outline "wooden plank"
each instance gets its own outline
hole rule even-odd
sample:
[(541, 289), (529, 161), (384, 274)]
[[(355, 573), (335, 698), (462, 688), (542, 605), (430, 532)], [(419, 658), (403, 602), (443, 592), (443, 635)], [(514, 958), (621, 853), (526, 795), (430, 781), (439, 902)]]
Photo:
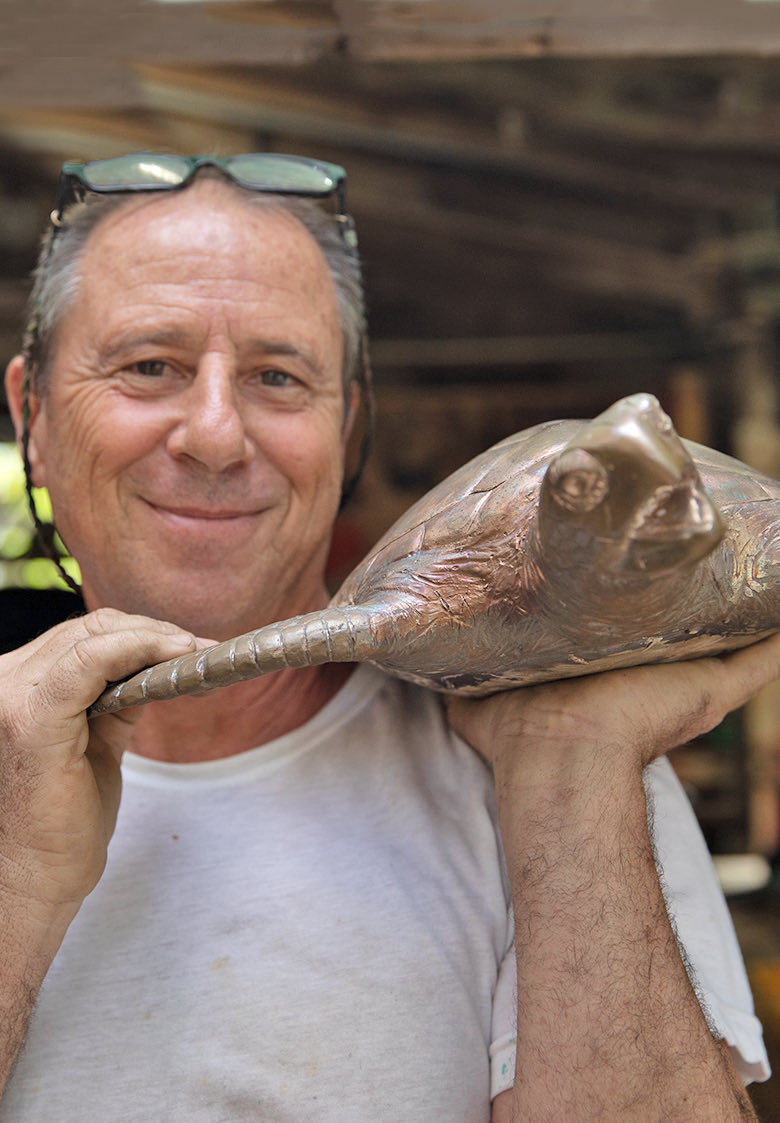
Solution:
[[(124, 151), (129, 151), (160, 147), (164, 136), (151, 123), (132, 114), (110, 113), (71, 109), (30, 108), (25, 110), (4, 108), (0, 113), (0, 139), (14, 144), (23, 150), (56, 154), (50, 165), (54, 169), (59, 161), (81, 155), (86, 159), (115, 155), (119, 143)], [(57, 181), (54, 175), (53, 187)]]
[(780, 13), (775, 2), (758, 3), (741, 0), (590, 0), (585, 5), (581, 0), (514, 0), (415, 0), (395, 3), (390, 0), (366, 0), (372, 15), (350, 48), (355, 55), (364, 58), (526, 57), (672, 55), (752, 53), (775, 56), (780, 50)]
[(336, 50), (344, 34), (337, 20), (323, 22), (322, 5), (303, 10), (298, 18), (295, 5), (280, 2), (267, 9), (268, 20), (237, 21), (235, 9), (228, 5), (222, 18), (219, 4), (185, 3), (152, 3), (147, 0), (123, 0), (109, 5), (102, 0), (37, 0), (33, 6), (25, 0), (3, 0), (0, 10), (0, 30), (5, 58), (16, 62), (34, 62), (43, 58), (117, 61), (139, 59), (197, 64), (222, 64), (302, 63)]
[(224, 122), (217, 124), (188, 117), (157, 118), (128, 111), (100, 111), (63, 107), (30, 108), (11, 110), (0, 108), (0, 142), (10, 143), (23, 150), (35, 153), (51, 172), (52, 186), (56, 183), (60, 163), (66, 159), (93, 159), (115, 155), (121, 151), (143, 150), (208, 152), (245, 151), (253, 146), (254, 135), (244, 128)]
[[(333, 67), (319, 67), (307, 72), (153, 66), (145, 64), (135, 67), (134, 86), (147, 109), (167, 116), (169, 122), (191, 120), (193, 131), (204, 136), (206, 149), (244, 143), (249, 130), (292, 134), (320, 144), (345, 146), (401, 159), (432, 160), (486, 172), (493, 170), (621, 198), (688, 210), (750, 208), (761, 204), (777, 187), (777, 167), (767, 156), (768, 140), (754, 156), (730, 159), (727, 150), (710, 153), (660, 152), (642, 145), (641, 112), (638, 137), (631, 137), (625, 121), (616, 137), (603, 128), (587, 149), (575, 125), (566, 126), (566, 104), (576, 119), (579, 84), (559, 74), (558, 105), (550, 118), (552, 80), (527, 87), (523, 64), (501, 68), (505, 104), (521, 96), (526, 104), (533, 135), (514, 142), (503, 132), (504, 105), (485, 74), (486, 91), (479, 86), (484, 65), (457, 68), (464, 74), (460, 88), (445, 79), (440, 87), (424, 78), (439, 68), (408, 66), (393, 76), (394, 67), (358, 68), (347, 83), (329, 82)], [(145, 117), (152, 145), (172, 143), (161, 138), (170, 130), (163, 120)], [(766, 117), (766, 132), (776, 150), (780, 133), (780, 105)], [(392, 90), (394, 79), (402, 89), (423, 92), (414, 108), (407, 95)], [(51, 126), (61, 120), (62, 99), (48, 111)], [(97, 113), (97, 136), (110, 132), (103, 114)], [(614, 142), (622, 137), (631, 145), (631, 159)], [(590, 85), (594, 89), (600, 85), (600, 68), (595, 68)], [(740, 130), (736, 121), (732, 134), (738, 147)], [(30, 85), (40, 99), (40, 85), (34, 79)], [(125, 119), (132, 134), (139, 125)], [(491, 120), (489, 100), (496, 97)], [(537, 137), (548, 146), (542, 152)], [(464, 100), (472, 112), (463, 113)]]
[(373, 341), (371, 345), (372, 365), (377, 368), (418, 368), (451, 370), (462, 367), (519, 366), (566, 363), (582, 364), (625, 361), (631, 359), (671, 359), (680, 354), (681, 338), (665, 332), (600, 332), (560, 335), (430, 339), (385, 339)]
[(643, 58), (624, 59), (541, 59), (522, 65), (507, 63), (481, 66), (482, 97), (494, 97), (520, 112), (532, 111), (539, 130), (553, 130), (556, 136), (570, 135), (623, 138), (631, 145), (651, 144), (676, 158), (680, 153), (727, 148), (741, 152), (751, 149), (776, 152), (780, 146), (780, 102), (775, 65), (769, 60), (742, 57), (686, 58)]
[(409, 0), (286, 0), (231, 0), (227, 3), (151, 3), (140, 0), (124, 0), (118, 5), (96, 0), (3, 0), (0, 24), (6, 58), (36, 60), (42, 57), (121, 58), (226, 64), (271, 62), (288, 63), (345, 52), (364, 59), (523, 58), (536, 57), (737, 54), (777, 55), (780, 51), (780, 14), (775, 0), (587, 0)]
[[(499, 221), (489, 216), (448, 210), (407, 199), (394, 217), (394, 229), (404, 228), (415, 233), (418, 243), (424, 245), (426, 239), (438, 239), (468, 255), (470, 245), (490, 247), (505, 255), (535, 254), (537, 268), (561, 285), (628, 298), (637, 298), (670, 306), (698, 305), (704, 298), (705, 283), (682, 255), (595, 237), (587, 233), (563, 232), (551, 227), (541, 228), (530, 215), (527, 221)], [(371, 198), (359, 184), (355, 194), (361, 215), (378, 222), (387, 219), (387, 194)]]
[(247, 0), (221, 0), (217, 3), (210, 3), (207, 10), (211, 19), (253, 26), (273, 27), (339, 28), (340, 22), (331, 0), (264, 0), (258, 3)]
[[(505, 134), (499, 93), (492, 116), (485, 107), (486, 93), (480, 90), (484, 67), (460, 68), (460, 86), (444, 81), (436, 87), (436, 67), (358, 68), (351, 71), (352, 79), (347, 84), (330, 81), (333, 67), (317, 67), (303, 74), (292, 71), (198, 69), (141, 64), (135, 67), (147, 106), (161, 112), (174, 112), (276, 132), (287, 132), (318, 143), (341, 145), (404, 160), (432, 160), (489, 173), (494, 170), (550, 182), (696, 211), (755, 206), (777, 172), (764, 166), (759, 185), (752, 176), (724, 184), (712, 164), (703, 168), (701, 175), (680, 176), (676, 167), (661, 175), (650, 167), (610, 166), (608, 157), (569, 152), (563, 144), (555, 151), (542, 151), (530, 142), (513, 143)], [(522, 65), (503, 70), (503, 100), (511, 99), (514, 76), (522, 83)], [(425, 91), (413, 106), (402, 90)], [(462, 109), (463, 98), (471, 98), (475, 109), (469, 117)]]
[[(413, 95), (404, 91), (414, 87), (416, 66), (399, 73), (395, 67), (365, 69), (342, 63), (302, 70), (293, 69), (192, 67), (139, 63), (134, 69), (143, 85), (145, 103), (152, 108), (182, 110), (211, 117), (250, 120), (257, 125), (319, 135), (333, 143), (355, 143), (372, 148), (371, 136), (391, 138), (397, 133), (407, 137), (403, 152), (418, 151), (422, 156), (440, 145), (443, 155), (455, 154), (452, 146), (484, 143), (484, 130), (459, 114), (434, 103), (434, 97), (413, 105)], [(408, 121), (406, 129), (396, 118)]]

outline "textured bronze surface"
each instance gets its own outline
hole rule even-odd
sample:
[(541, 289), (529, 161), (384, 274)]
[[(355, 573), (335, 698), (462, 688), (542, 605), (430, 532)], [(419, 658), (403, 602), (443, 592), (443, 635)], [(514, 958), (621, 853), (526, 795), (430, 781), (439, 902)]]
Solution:
[(644, 663), (677, 660), (742, 646), (780, 628), (780, 484), (729, 457), (679, 439), (653, 396), (638, 394), (620, 401), (591, 423), (559, 420), (508, 437), (458, 470), (414, 505), (390, 530), (347, 579), (327, 609), (268, 626), (202, 652), (160, 664), (104, 691), (89, 713), (99, 713), (187, 694), (196, 694), (279, 669), (333, 662), (372, 661), (394, 675), (443, 691), (482, 695), (527, 684)]

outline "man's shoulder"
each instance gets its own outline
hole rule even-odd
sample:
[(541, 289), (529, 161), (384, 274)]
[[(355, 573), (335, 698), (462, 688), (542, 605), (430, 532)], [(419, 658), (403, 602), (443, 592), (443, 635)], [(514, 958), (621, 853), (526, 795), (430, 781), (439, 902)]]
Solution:
[(443, 695), (424, 686), (394, 676), (371, 665), (364, 665), (358, 668), (346, 688), (352, 688), (357, 704), (344, 728), (349, 738), (354, 739), (362, 745), (371, 744), (371, 755), (376, 759), (381, 755), (392, 758), (402, 757), (415, 761), (421, 777), (436, 778), (443, 773), (457, 775), (462, 783), (467, 783), (469, 775), (481, 788), (490, 772), (483, 759), (450, 728), (446, 716)]

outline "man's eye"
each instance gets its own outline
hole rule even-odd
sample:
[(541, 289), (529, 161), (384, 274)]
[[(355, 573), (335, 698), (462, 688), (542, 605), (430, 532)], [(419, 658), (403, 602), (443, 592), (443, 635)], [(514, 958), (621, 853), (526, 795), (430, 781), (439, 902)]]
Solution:
[(153, 359), (151, 360), (143, 360), (132, 364), (128, 369), (134, 373), (137, 373), (143, 376), (153, 378), (161, 378), (165, 372), (167, 364), (162, 360)]
[(271, 368), (260, 371), (260, 378), (263, 385), (275, 387), (280, 387), (290, 385), (296, 380), (289, 373), (279, 369)]

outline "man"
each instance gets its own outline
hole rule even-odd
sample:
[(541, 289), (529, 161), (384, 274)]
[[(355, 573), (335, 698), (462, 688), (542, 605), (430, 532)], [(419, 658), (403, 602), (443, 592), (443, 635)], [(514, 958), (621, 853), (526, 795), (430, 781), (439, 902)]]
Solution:
[[(447, 729), (438, 698), (363, 667), (282, 672), (194, 699), (180, 699), (86, 722), (85, 710), (107, 683), (149, 664), (326, 603), (323, 570), (357, 396), (345, 350), (342, 290), (312, 215), (261, 189), (194, 165), (178, 189), (97, 199), (91, 220), (76, 208), (40, 268), (36, 313), (49, 334), (33, 354), (27, 449), (34, 482), (50, 489), (57, 525), (80, 563), (88, 613), (0, 660), (0, 897), (3, 913), (0, 992), (4, 1075), (27, 1037), (0, 1108), (0, 1121), (294, 1120), (391, 1121), (731, 1120), (753, 1118), (729, 1046), (745, 1074), (761, 1074), (763, 1056), (732, 935), (678, 788), (662, 763), (651, 769), (658, 838), (672, 906), (713, 1026), (703, 1014), (667, 918), (648, 832), (643, 770), (667, 749), (706, 730), (780, 672), (780, 640), (724, 658), (621, 672), (449, 705), (450, 720), (482, 757)], [(8, 365), (7, 392), (19, 433), (25, 429), (25, 358)], [(42, 297), (60, 254), (71, 261), (52, 315)]]

